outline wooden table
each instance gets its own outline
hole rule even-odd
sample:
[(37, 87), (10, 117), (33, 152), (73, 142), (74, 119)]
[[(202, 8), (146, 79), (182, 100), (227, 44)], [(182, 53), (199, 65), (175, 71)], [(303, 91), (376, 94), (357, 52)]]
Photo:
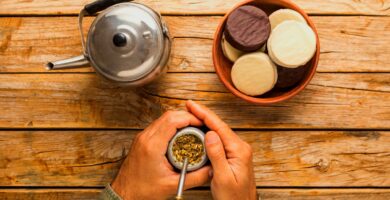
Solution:
[[(168, 109), (182, 109), (187, 98), (196, 100), (211, 108), (233, 127), (242, 138), (253, 146), (256, 180), (260, 196), (265, 199), (390, 199), (390, 0), (294, 0), (311, 15), (319, 31), (322, 49), (318, 73), (308, 88), (295, 98), (285, 103), (264, 107), (249, 104), (235, 97), (226, 90), (215, 75), (211, 57), (211, 49), (214, 31), (223, 14), (241, 0), (139, 0), (163, 13), (173, 35), (173, 49), (168, 73), (159, 82), (140, 89), (118, 88), (100, 81), (90, 68), (50, 72), (44, 70), (45, 62), (71, 57), (81, 53), (81, 45), (77, 27), (77, 13), (89, 0), (1, 0), (0, 8), (0, 199), (95, 199), (105, 184), (112, 180), (129, 148), (133, 137), (142, 129)], [(186, 193), (194, 199), (211, 199), (209, 189), (205, 187)], [(86, 29), (94, 18), (88, 17), (85, 24)]]

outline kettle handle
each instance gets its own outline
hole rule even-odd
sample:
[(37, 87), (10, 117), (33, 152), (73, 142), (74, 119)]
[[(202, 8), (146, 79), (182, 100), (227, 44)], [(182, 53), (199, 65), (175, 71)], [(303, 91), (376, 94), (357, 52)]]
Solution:
[(85, 5), (84, 9), (87, 13), (87, 14), (91, 15), (96, 14), (96, 13), (101, 11), (113, 5), (120, 3), (132, 1), (133, 0), (98, 0), (89, 4)]
[(83, 55), (87, 58), (88, 58), (88, 54), (86, 50), (85, 40), (83, 32), (83, 20), (84, 16), (88, 15), (92, 15), (105, 9), (113, 5), (120, 3), (134, 1), (132, 0), (98, 0), (89, 4), (85, 5), (84, 9), (81, 10), (78, 17), (79, 23), (79, 29), (81, 37), (81, 41), (83, 49)]

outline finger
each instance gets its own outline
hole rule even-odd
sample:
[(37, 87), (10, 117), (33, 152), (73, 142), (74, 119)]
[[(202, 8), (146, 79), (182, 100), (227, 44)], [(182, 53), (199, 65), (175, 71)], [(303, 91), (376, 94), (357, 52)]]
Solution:
[(196, 171), (188, 173), (186, 176), (186, 178), (184, 188), (185, 190), (190, 189), (195, 187), (199, 187), (204, 185), (210, 180), (209, 173), (209, 172), (211, 168), (210, 166), (206, 166)]
[(187, 101), (186, 105), (188, 110), (194, 115), (198, 118), (204, 121), (205, 125), (209, 127), (212, 130), (216, 132), (220, 137), (224, 145), (228, 147), (228, 146), (232, 145), (237, 146), (237, 145), (241, 139), (232, 131), (228, 125), (224, 122), (213, 112), (204, 106), (201, 105), (195, 102), (190, 100), (191, 101)]
[(159, 118), (157, 123), (154, 125), (156, 130), (154, 131), (152, 136), (151, 139), (154, 144), (163, 151), (165, 151), (167, 147), (168, 143), (176, 133), (178, 129), (180, 129), (189, 126), (201, 126), (203, 125), (202, 121), (201, 121), (193, 115), (192, 114), (185, 111), (167, 111), (163, 116)]
[[(182, 122), (188, 120), (189, 118), (190, 123), (190, 125), (197, 126), (202, 126), (203, 124), (203, 122), (197, 118), (192, 114), (184, 110), (176, 111), (171, 110), (166, 112), (157, 119), (150, 124), (145, 130), (150, 129), (156, 129), (164, 125), (167, 125), (167, 121), (169, 121), (170, 120), (175, 122), (174, 126), (183, 126), (182, 123), (187, 124), (187, 122)], [(189, 115), (189, 117), (187, 116), (184, 120), (174, 120), (172, 119), (178, 118), (180, 119), (181, 116), (186, 116), (184, 115)], [(177, 128), (181, 128), (183, 127), (179, 127)]]
[(162, 139), (166, 140), (166, 139), (170, 140), (177, 131), (179, 129), (190, 126), (201, 126), (204, 124), (200, 120), (190, 113), (185, 111), (169, 111), (164, 114), (161, 118), (161, 120), (159, 124), (158, 123), (160, 131), (155, 132), (156, 137), (157, 136), (161, 136)]
[(206, 151), (209, 159), (213, 168), (213, 173), (214, 177), (221, 177), (226, 176), (233, 175), (228, 163), (225, 152), (223, 144), (218, 134), (213, 131), (211, 131), (206, 134), (205, 141)]

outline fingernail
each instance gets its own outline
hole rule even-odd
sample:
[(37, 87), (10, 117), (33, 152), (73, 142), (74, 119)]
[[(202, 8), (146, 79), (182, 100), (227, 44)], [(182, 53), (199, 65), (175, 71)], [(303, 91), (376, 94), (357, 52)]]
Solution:
[(191, 100), (191, 103), (196, 106), (201, 105), (199, 104), (195, 101)]
[(197, 104), (192, 100), (188, 100), (187, 103), (187, 105), (192, 107), (193, 106)]
[(210, 131), (212, 132), (208, 132), (206, 136), (206, 144), (213, 144), (219, 142), (219, 140), (220, 140), (218, 135), (214, 132)]

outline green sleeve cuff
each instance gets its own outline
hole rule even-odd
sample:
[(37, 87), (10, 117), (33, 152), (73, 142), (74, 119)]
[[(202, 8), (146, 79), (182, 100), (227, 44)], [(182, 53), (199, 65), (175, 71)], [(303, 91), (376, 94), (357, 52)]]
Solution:
[(110, 185), (111, 184), (108, 184), (101, 194), (100, 196), (100, 200), (122, 200), (122, 198), (117, 194), (116, 193), (112, 188)]

